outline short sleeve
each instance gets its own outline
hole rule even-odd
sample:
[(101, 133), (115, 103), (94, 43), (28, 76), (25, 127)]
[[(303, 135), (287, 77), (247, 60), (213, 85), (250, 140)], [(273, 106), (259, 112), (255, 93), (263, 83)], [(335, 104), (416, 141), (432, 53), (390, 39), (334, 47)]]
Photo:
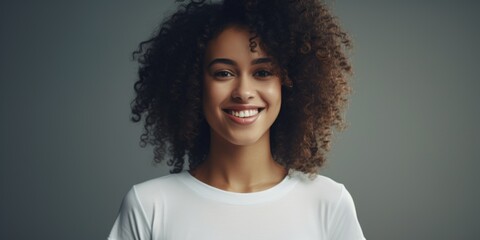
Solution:
[(107, 240), (150, 240), (151, 236), (151, 228), (146, 217), (146, 215), (137, 195), (134, 185), (129, 192), (125, 196), (122, 202), (119, 212), (109, 236)]
[(332, 213), (331, 219), (329, 226), (329, 239), (334, 240), (365, 240), (361, 227), (357, 218), (356, 212), (353, 200), (350, 194), (342, 184), (342, 191), (339, 199)]

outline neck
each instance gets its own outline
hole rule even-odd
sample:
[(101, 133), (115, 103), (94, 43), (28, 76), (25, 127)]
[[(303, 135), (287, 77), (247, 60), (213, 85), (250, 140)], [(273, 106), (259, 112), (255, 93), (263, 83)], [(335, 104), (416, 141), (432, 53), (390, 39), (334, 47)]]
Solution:
[(209, 153), (204, 163), (191, 172), (198, 179), (210, 185), (227, 191), (240, 192), (251, 192), (263, 190), (273, 186), (282, 180), (286, 174), (286, 169), (274, 161), (270, 149), (270, 141), (268, 132), (255, 143), (250, 145), (241, 146), (232, 144), (217, 136), (212, 132), (211, 137)]

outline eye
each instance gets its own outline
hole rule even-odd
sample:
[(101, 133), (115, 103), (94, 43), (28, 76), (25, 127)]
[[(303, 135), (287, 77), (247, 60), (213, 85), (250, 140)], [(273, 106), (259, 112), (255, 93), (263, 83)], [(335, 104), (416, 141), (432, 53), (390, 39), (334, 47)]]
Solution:
[(215, 72), (214, 75), (215, 77), (220, 78), (226, 78), (234, 76), (233, 73), (232, 73), (228, 71), (217, 71), (219, 72)]
[(264, 70), (260, 70), (256, 72), (255, 71), (254, 76), (262, 78), (265, 78), (273, 75), (274, 74), (270, 71)]

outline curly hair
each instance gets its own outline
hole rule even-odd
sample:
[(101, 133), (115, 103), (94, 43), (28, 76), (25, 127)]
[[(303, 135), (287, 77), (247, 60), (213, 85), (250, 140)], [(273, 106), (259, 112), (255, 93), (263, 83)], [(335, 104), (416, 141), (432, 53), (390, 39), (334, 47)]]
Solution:
[[(154, 145), (154, 162), (160, 162), (168, 158), (167, 164), (172, 167), (171, 173), (177, 173), (183, 170), (186, 158), (190, 169), (194, 169), (206, 158), (209, 149), (210, 129), (202, 113), (203, 60), (207, 44), (227, 27), (233, 25), (247, 26), (251, 34), (250, 43), (251, 52), (259, 47), (275, 60), (282, 83), (282, 105), (279, 115), (270, 130), (271, 152), (274, 159), (284, 167), (310, 174), (316, 173), (324, 163), (331, 144), (333, 129), (342, 130), (346, 127), (342, 114), (347, 102), (347, 97), (351, 90), (348, 83), (351, 67), (345, 52), (351, 47), (351, 41), (324, 4), (316, 0), (227, 0), (217, 3), (193, 0), (187, 3), (181, 3), (178, 10), (164, 21), (150, 39), (140, 43), (133, 56), (139, 63), (138, 79), (133, 86), (137, 97), (131, 102), (132, 122), (139, 122), (144, 116), (144, 131), (140, 138), (142, 148), (149, 144)], [(260, 45), (256, 46), (256, 38), (262, 39)]]

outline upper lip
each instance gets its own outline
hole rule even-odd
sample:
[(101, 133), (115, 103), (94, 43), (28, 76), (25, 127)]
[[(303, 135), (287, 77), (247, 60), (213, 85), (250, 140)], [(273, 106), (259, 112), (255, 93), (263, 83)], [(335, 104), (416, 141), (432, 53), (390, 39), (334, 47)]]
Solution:
[(223, 110), (233, 110), (237, 111), (246, 110), (257, 109), (261, 109), (265, 108), (265, 107), (253, 105), (232, 105), (230, 106), (224, 107)]

